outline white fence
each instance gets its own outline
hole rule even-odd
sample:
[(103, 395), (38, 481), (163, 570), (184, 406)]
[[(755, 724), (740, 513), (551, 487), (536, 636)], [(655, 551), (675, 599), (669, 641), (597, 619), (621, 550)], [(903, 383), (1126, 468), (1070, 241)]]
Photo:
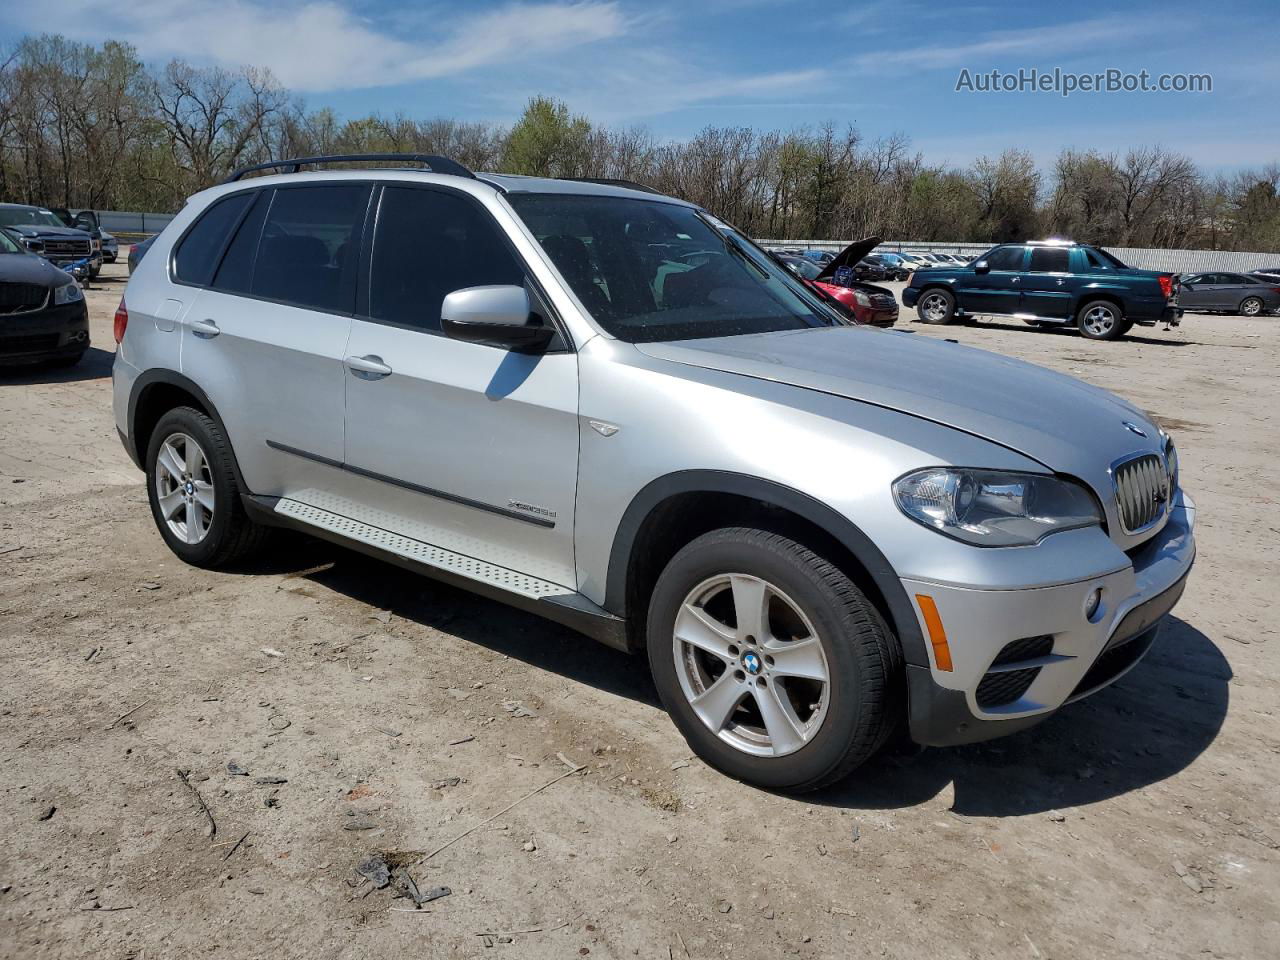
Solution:
[[(1125, 263), (1134, 267), (1182, 273), (1192, 273), (1216, 270), (1240, 272), (1280, 266), (1280, 254), (1273, 253), (1112, 247), (1107, 245), (1106, 249)], [(942, 252), (974, 257), (991, 249), (994, 244), (900, 241), (884, 241), (876, 248), (877, 252)], [(767, 239), (757, 241), (763, 246), (770, 249), (822, 250), (837, 252), (853, 241), (807, 240), (784, 241)]]
[(102, 228), (113, 234), (154, 234), (160, 232), (176, 215), (153, 213), (114, 211), (97, 211)]

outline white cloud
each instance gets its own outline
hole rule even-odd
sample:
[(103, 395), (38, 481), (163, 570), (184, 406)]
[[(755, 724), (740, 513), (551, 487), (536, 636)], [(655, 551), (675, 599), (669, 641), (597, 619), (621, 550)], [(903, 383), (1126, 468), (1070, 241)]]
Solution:
[(1004, 58), (1015, 55), (1032, 56), (1112, 48), (1119, 42), (1128, 41), (1141, 26), (1124, 19), (1107, 17), (1039, 28), (993, 31), (976, 40), (944, 43), (872, 52), (855, 57), (852, 65), (863, 72), (894, 69), (915, 71), (987, 63), (993, 58)]
[(178, 57), (199, 63), (266, 66), (289, 88), (304, 92), (376, 86), (457, 75), (488, 66), (507, 67), (622, 35), (628, 24), (617, 2), (610, 0), (554, 0), (550, 2), (512, 3), (483, 13), (434, 18), (435, 29), (420, 30), (417, 40), (394, 35), (334, 0), (302, 0), (286, 3), (263, 0), (134, 0), (127, 4), (102, 4), (89, 0), (49, 0), (8, 11), (7, 16), (29, 31), (61, 32), (82, 39), (114, 38), (134, 44), (145, 59), (156, 60)]

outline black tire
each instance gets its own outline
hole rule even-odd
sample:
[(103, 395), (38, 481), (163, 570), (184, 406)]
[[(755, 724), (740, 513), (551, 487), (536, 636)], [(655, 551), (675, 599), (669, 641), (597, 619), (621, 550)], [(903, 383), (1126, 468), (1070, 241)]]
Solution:
[(1126, 326), (1127, 322), (1122, 310), (1116, 303), (1108, 300), (1096, 300), (1087, 302), (1081, 307), (1076, 316), (1077, 327), (1082, 335), (1089, 339), (1107, 341), (1119, 339), (1131, 328), (1131, 324)]
[(956, 302), (954, 295), (949, 291), (945, 289), (933, 287), (922, 292), (917, 303), (917, 314), (919, 321), (927, 324), (944, 325), (950, 323), (955, 318)]
[[(183, 561), (196, 567), (217, 568), (241, 562), (260, 550), (270, 535), (270, 529), (253, 522), (245, 512), (236, 476), (229, 442), (215, 421), (200, 411), (189, 407), (177, 407), (163, 415), (152, 432), (145, 461), (148, 498), (157, 528), (168, 546)], [(171, 529), (162, 512), (157, 481), (158, 460), (163, 444), (176, 434), (185, 434), (196, 442), (205, 456), (208, 476), (213, 488), (214, 507), (206, 535), (197, 543), (185, 542)]]
[(1243, 316), (1252, 317), (1261, 315), (1264, 305), (1261, 299), (1257, 297), (1252, 296), (1246, 298), (1239, 304), (1238, 313)]
[[(682, 548), (662, 571), (650, 599), (647, 626), (647, 646), (652, 673), (664, 706), (694, 752), (714, 767), (735, 778), (771, 790), (802, 792), (819, 788), (843, 778), (882, 747), (904, 713), (900, 646), (878, 611), (842, 570), (809, 548), (782, 535), (749, 528), (724, 528), (705, 534)], [(811, 622), (821, 644), (829, 675), (825, 714), (808, 742), (783, 756), (755, 756), (725, 741), (696, 715), (681, 685), (674, 642), (676, 618), (687, 596), (709, 579), (728, 574), (744, 574), (780, 587)]]

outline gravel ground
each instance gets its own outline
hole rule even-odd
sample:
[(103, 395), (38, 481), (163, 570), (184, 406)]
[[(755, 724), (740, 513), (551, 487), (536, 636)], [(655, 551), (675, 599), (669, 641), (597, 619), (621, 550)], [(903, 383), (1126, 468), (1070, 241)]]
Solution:
[[(334, 547), (293, 538), (247, 573), (187, 569), (166, 551), (152, 525), (141, 480), (116, 439), (110, 408), (111, 315), (124, 285), (121, 263), (90, 293), (95, 347), (77, 369), (0, 371), (0, 956), (18, 958), (308, 957), (898, 957), (1273, 957), (1280, 938), (1280, 737), (1274, 676), (1279, 639), (1268, 611), (1280, 582), (1275, 491), (1265, 485), (1280, 457), (1280, 319), (1190, 316), (1173, 332), (1145, 328), (1113, 345), (1003, 322), (939, 329), (901, 321), (915, 336), (946, 336), (1047, 365), (1122, 393), (1156, 415), (1179, 439), (1185, 484), (1200, 503), (1199, 560), (1182, 603), (1147, 661), (1120, 683), (1022, 735), (965, 749), (891, 752), (839, 787), (799, 799), (769, 795), (728, 780), (694, 760), (657, 705), (644, 665), (543, 621)], [(419, 911), (394, 893), (406, 871), (420, 890), (451, 888)], [(375, 853), (397, 876), (381, 890), (353, 870)]]

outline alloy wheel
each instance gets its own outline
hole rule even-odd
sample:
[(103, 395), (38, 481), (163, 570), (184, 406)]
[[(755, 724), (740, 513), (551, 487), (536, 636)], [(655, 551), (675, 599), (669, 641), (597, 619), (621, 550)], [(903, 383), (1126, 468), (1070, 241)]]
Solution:
[(784, 756), (802, 748), (818, 733), (826, 716), (830, 698), (830, 672), (823, 647), (809, 618), (781, 588), (760, 578), (743, 574), (725, 574), (703, 581), (688, 594), (679, 609), (673, 632), (673, 650), (678, 681), (696, 717), (723, 741), (747, 754), (769, 757)]
[(1100, 305), (1094, 307), (1087, 312), (1084, 318), (1084, 325), (1086, 332), (1093, 336), (1103, 336), (1113, 330), (1117, 322), (1116, 314), (1112, 309)]
[(208, 458), (198, 443), (187, 433), (175, 432), (164, 439), (157, 455), (154, 479), (155, 489), (160, 511), (170, 531), (181, 541), (192, 545), (200, 543), (207, 536), (214, 517), (215, 493)]
[(948, 304), (946, 298), (939, 294), (930, 294), (925, 297), (922, 306), (922, 310), (927, 320), (934, 323), (940, 323), (947, 318), (948, 310)]
[(1241, 305), (1240, 312), (1245, 316), (1251, 317), (1256, 316), (1261, 312), (1262, 306), (1261, 301), (1255, 298), (1247, 298)]

